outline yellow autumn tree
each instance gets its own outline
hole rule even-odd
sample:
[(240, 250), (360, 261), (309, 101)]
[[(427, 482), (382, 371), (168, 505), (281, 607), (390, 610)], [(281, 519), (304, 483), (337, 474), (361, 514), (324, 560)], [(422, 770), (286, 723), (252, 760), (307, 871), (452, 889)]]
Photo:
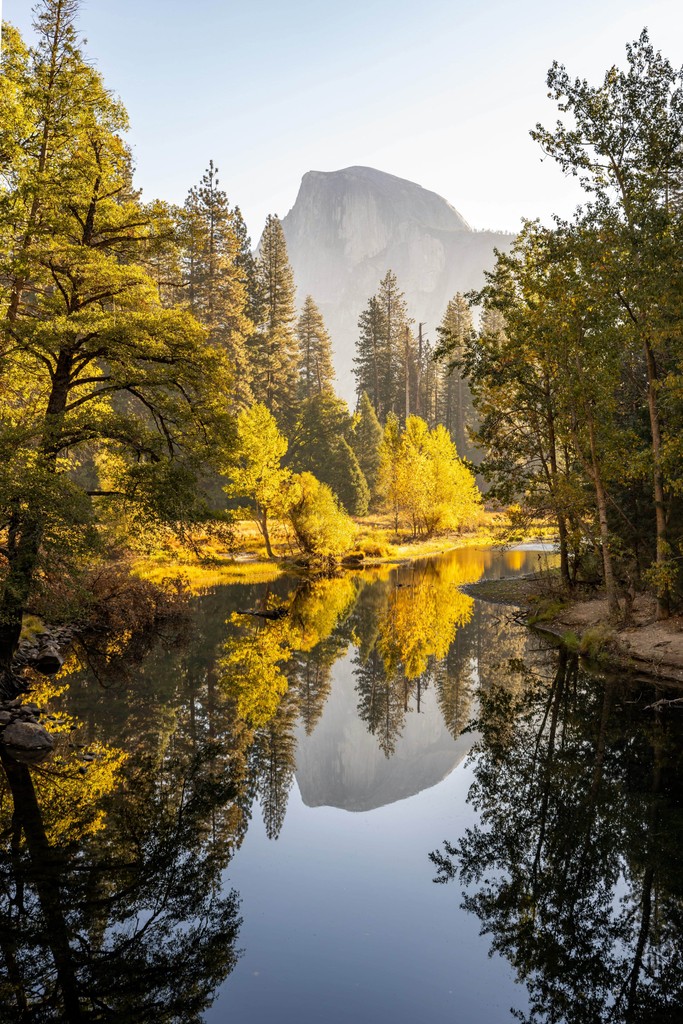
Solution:
[(352, 579), (345, 577), (341, 579), (323, 580), (301, 585), (287, 601), (271, 598), (261, 613), (252, 615), (233, 613), (227, 621), (233, 632), (225, 644), (219, 666), (223, 690), (235, 703), (237, 715), (255, 729), (262, 727), (275, 715), (281, 700), (288, 688), (288, 681), (282, 667), (292, 656), (293, 652), (308, 652), (330, 636), (337, 624), (354, 602), (356, 593)]
[(385, 500), (386, 509), (393, 513), (397, 530), (400, 520), (411, 527), (413, 536), (463, 528), (476, 521), (481, 504), (481, 497), (473, 473), (458, 456), (456, 448), (447, 430), (441, 424), (430, 431), (426, 422), (417, 416), (409, 416), (402, 432), (395, 417), (388, 418), (380, 450), (380, 488)]

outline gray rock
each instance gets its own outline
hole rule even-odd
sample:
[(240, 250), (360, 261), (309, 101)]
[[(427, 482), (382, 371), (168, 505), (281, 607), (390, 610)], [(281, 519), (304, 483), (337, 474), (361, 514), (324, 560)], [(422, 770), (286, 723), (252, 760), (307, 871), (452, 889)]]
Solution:
[(0, 726), (9, 724), (8, 723), (12, 720), (12, 716), (10, 712), (2, 710), (0, 713)]
[(34, 722), (16, 720), (5, 728), (0, 741), (8, 752), (15, 760), (27, 763), (35, 763), (43, 760), (53, 751), (55, 743), (53, 738), (42, 725)]
[(436, 330), (448, 302), (457, 291), (463, 292), (483, 286), (484, 271), (494, 267), (494, 246), (506, 252), (514, 240), (513, 234), (473, 230), (460, 214), (441, 196), (405, 179), (367, 167), (356, 166), (329, 172), (310, 171), (303, 176), (296, 202), (282, 222), (300, 304), (310, 293), (322, 311), (333, 342), (339, 394), (353, 403), (354, 383), (352, 372), (358, 318), (386, 271), (392, 268), (407, 299), (410, 315), (424, 324), (431, 343), (437, 340)]
[(48, 675), (53, 675), (60, 671), (63, 664), (63, 657), (55, 645), (48, 643), (41, 647), (40, 652), (34, 663), (34, 667), (43, 674)]

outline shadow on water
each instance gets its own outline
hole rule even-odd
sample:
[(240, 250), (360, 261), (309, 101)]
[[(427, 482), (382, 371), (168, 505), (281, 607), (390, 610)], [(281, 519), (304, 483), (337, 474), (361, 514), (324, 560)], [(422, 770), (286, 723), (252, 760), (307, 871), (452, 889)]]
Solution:
[(71, 719), (53, 762), (31, 767), (2, 755), (0, 878), (0, 1019), (8, 1022), (195, 1021), (211, 1002), (216, 987), (230, 973), (237, 959), (236, 941), (241, 921), (237, 893), (219, 891), (220, 873), (246, 824), (237, 799), (241, 788), (239, 736), (229, 735), (219, 743), (187, 743), (172, 752), (146, 749), (127, 754), (101, 742), (74, 748)]
[(468, 798), (480, 821), (457, 841), (431, 854), (440, 882), (455, 880), (462, 885), (464, 909), (477, 916), (493, 950), (507, 958), (528, 990), (529, 1008), (514, 1015), (528, 1024), (600, 1024), (610, 1022), (673, 1024), (683, 1019), (683, 724), (679, 716), (645, 710), (655, 694), (638, 691), (626, 681), (597, 678), (582, 671), (575, 656), (557, 651), (552, 674), (525, 666), (522, 684), (515, 687), (503, 676), (481, 694), (477, 726), (481, 735), (473, 751), (474, 781)]

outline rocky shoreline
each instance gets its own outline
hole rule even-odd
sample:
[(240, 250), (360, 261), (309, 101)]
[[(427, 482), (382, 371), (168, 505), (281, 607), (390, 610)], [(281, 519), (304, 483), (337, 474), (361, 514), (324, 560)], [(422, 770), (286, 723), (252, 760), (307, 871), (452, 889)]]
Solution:
[(677, 615), (665, 620), (657, 620), (655, 600), (645, 595), (637, 595), (627, 621), (614, 626), (609, 619), (607, 601), (600, 595), (567, 601), (551, 584), (547, 575), (535, 573), (529, 576), (480, 582), (462, 587), (466, 592), (480, 599), (521, 608), (520, 619), (530, 627), (577, 652), (603, 669), (622, 672), (633, 677), (677, 688), (683, 686), (683, 616)]
[(13, 694), (0, 700), (0, 751), (21, 763), (34, 764), (46, 759), (55, 748), (55, 739), (42, 721), (44, 710), (30, 700), (23, 700), (31, 684), (25, 675), (27, 668), (48, 676), (56, 674), (63, 665), (65, 651), (74, 639), (76, 631), (73, 627), (56, 627), (44, 629), (21, 641), (13, 659), (11, 677)]

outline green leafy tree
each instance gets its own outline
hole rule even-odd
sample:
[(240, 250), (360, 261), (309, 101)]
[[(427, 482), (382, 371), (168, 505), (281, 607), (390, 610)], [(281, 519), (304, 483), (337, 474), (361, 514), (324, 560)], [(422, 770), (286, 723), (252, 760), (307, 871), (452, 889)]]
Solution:
[(565, 172), (577, 176), (590, 199), (584, 218), (592, 223), (601, 251), (593, 266), (593, 284), (620, 303), (623, 319), (623, 343), (639, 350), (644, 384), (640, 395), (647, 408), (651, 453), (649, 466), (656, 540), (653, 573), (660, 617), (666, 616), (676, 580), (676, 561), (670, 540), (676, 517), (671, 514), (681, 463), (679, 395), (680, 331), (672, 327), (683, 315), (681, 184), (683, 180), (683, 70), (675, 69), (651, 44), (646, 30), (627, 49), (627, 69), (610, 68), (601, 84), (593, 86), (583, 79), (572, 79), (564, 67), (554, 63), (547, 76), (550, 93), (566, 117), (551, 130), (538, 125), (532, 135)]
[[(50, 549), (75, 557), (59, 567), (71, 574), (84, 556), (82, 540), (97, 522), (99, 502), (111, 499), (135, 505), (140, 513), (177, 521), (199, 514), (196, 484), (200, 466), (224, 459), (231, 425), (220, 396), (230, 391), (230, 376), (225, 357), (206, 343), (204, 330), (186, 310), (163, 308), (156, 285), (138, 258), (150, 239), (147, 217), (132, 186), (130, 155), (122, 137), (127, 125), (125, 112), (80, 53), (73, 24), (77, 5), (59, 0), (46, 0), (37, 8), (37, 43), (24, 59), (3, 51), (2, 91), (20, 98), (23, 118), (1, 124), (0, 151), (14, 154), (2, 216), (2, 278), (7, 282), (2, 313), (0, 523), (6, 537), (3, 554), (6, 569), (0, 581), (0, 647), (5, 668), (18, 639), (22, 614), (42, 572), (50, 570)], [(111, 460), (116, 466), (114, 486), (83, 486), (72, 471), (83, 453)]]
[(225, 486), (226, 493), (232, 498), (247, 498), (250, 504), (245, 510), (257, 525), (263, 537), (269, 559), (274, 557), (269, 526), (271, 518), (281, 518), (287, 510), (290, 497), (291, 470), (281, 466), (281, 461), (287, 450), (288, 442), (278, 429), (276, 421), (265, 405), (258, 403), (241, 412), (237, 421), (237, 434), (233, 457), (229, 469), (230, 483)]

